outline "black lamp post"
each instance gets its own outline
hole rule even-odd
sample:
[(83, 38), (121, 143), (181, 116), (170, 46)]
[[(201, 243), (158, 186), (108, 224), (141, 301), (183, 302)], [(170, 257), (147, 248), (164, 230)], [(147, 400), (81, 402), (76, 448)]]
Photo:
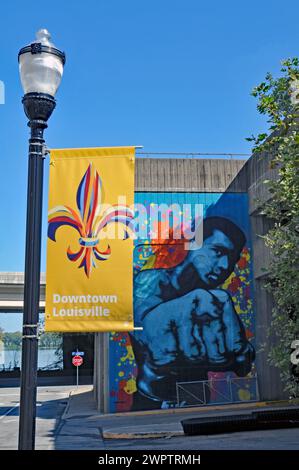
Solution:
[(22, 350), (21, 385), (19, 435), (19, 450), (33, 450), (35, 441), (36, 401), (38, 341), (37, 332), (39, 316), (41, 236), (42, 214), (43, 165), (45, 151), (43, 135), (44, 130), (56, 104), (54, 96), (61, 82), (65, 60), (65, 55), (50, 43), (50, 35), (47, 30), (43, 29), (36, 34), (37, 39), (29, 45), (21, 49), (18, 56), (21, 81), (25, 94), (22, 100), (24, 107), (25, 113), (29, 120), (28, 125), (32, 131), (29, 141), (29, 154), (27, 202), (26, 243), (24, 293), (24, 304)]

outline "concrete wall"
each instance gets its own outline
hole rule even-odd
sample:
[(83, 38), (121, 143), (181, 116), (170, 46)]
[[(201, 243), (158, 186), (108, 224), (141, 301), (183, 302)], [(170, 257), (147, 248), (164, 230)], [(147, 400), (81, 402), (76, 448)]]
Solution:
[(103, 413), (109, 413), (109, 400), (110, 396), (109, 377), (109, 333), (95, 333), (94, 364), (94, 396), (98, 409)]
[(224, 192), (244, 165), (247, 160), (225, 159), (210, 159), (188, 158), (173, 158), (169, 159), (163, 158), (136, 158), (135, 183), (135, 191), (142, 192)]
[[(254, 281), (256, 305), (256, 341), (259, 346), (256, 362), (258, 377), (260, 394), (262, 400), (276, 400), (288, 397), (287, 393), (283, 391), (283, 387), (280, 378), (278, 369), (268, 365), (267, 357), (269, 352), (269, 341), (268, 334), (273, 304), (272, 296), (264, 289), (264, 285), (267, 278), (268, 268), (271, 255), (269, 248), (266, 247), (261, 237), (266, 233), (271, 226), (271, 222), (264, 216), (259, 214), (265, 201), (269, 201), (270, 195), (267, 185), (263, 181), (277, 178), (277, 170), (271, 168), (271, 155), (265, 152), (260, 154), (254, 154), (246, 163), (228, 187), (227, 191), (247, 191), (249, 199), (249, 214), (251, 225), (253, 253), (254, 277)], [(265, 345), (264, 350), (261, 350), (261, 345)]]

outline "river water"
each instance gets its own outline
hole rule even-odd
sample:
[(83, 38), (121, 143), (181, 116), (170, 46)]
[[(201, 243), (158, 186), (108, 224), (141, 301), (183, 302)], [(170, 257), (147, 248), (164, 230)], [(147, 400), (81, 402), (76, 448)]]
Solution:
[[(62, 369), (63, 365), (62, 361), (59, 361), (59, 357), (55, 354), (56, 348), (52, 349), (39, 349), (38, 354), (38, 369)], [(0, 353), (0, 371), (5, 370), (12, 370), (16, 367), (20, 367), (21, 361), (21, 350), (2, 350)]]

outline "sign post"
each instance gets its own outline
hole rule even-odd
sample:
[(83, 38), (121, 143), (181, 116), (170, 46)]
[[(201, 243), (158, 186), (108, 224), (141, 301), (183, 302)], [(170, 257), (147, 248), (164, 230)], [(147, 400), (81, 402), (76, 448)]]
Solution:
[(72, 363), (76, 368), (76, 382), (77, 388), (78, 390), (79, 380), (79, 365), (80, 367), (83, 363), (84, 352), (75, 351), (77, 352), (72, 352)]

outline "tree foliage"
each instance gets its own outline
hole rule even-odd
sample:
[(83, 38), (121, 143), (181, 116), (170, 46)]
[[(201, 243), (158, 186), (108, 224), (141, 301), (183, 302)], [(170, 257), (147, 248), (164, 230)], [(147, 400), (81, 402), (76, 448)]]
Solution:
[[(15, 332), (2, 332), (2, 338), (4, 345), (5, 350), (20, 350), (22, 343), (22, 334), (19, 330)], [(39, 340), (39, 348), (50, 349), (56, 348), (61, 348), (62, 342), (62, 335), (58, 333), (49, 333), (51, 332), (42, 334)]]
[(272, 293), (274, 301), (269, 338), (270, 344), (269, 363), (279, 368), (286, 390), (294, 397), (299, 397), (299, 366), (292, 366), (290, 360), (291, 344), (294, 339), (299, 339), (299, 105), (295, 104), (291, 97), (298, 98), (299, 88), (299, 60), (295, 58), (282, 61), (281, 76), (277, 78), (268, 73), (264, 82), (254, 88), (252, 95), (258, 99), (257, 110), (268, 117), (269, 128), (267, 133), (260, 134), (256, 137), (252, 136), (246, 140), (254, 142), (253, 152), (269, 152), (271, 156), (271, 168), (276, 169), (277, 178), (264, 181), (267, 185), (271, 196), (267, 202), (263, 204), (262, 213), (274, 222), (272, 227), (264, 237), (266, 245), (270, 248), (271, 256), (270, 264), (267, 268), (268, 274), (266, 288)]

